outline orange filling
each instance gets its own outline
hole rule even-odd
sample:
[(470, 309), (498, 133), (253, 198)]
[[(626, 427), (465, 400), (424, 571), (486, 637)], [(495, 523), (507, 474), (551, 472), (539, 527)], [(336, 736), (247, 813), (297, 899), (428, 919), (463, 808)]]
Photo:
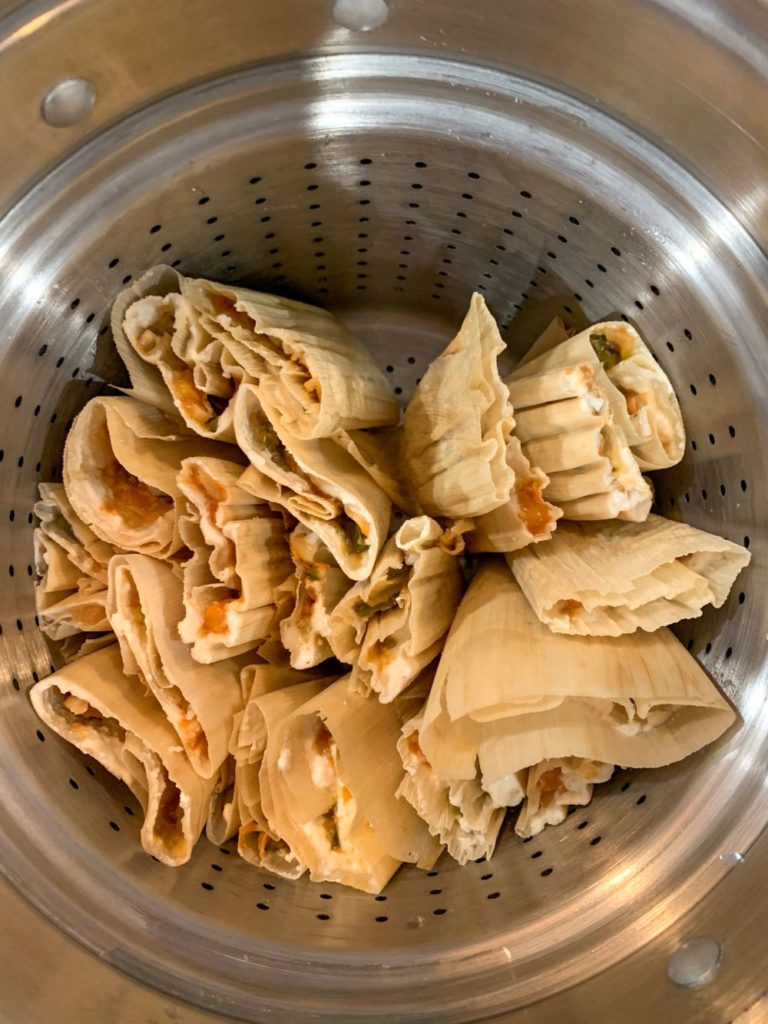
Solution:
[(536, 535), (545, 532), (551, 524), (550, 510), (541, 495), (541, 484), (535, 480), (531, 480), (519, 489), (516, 493), (520, 517), (530, 533)]
[(397, 643), (394, 637), (390, 636), (382, 640), (378, 640), (370, 647), (366, 653), (368, 662), (376, 665), (376, 670), (383, 672), (388, 665), (393, 661), (395, 654), (394, 649)]
[(583, 610), (583, 605), (578, 600), (571, 600), (560, 601), (556, 610), (560, 613), (572, 617)]
[(211, 634), (226, 634), (228, 628), (227, 621), (227, 606), (236, 598), (230, 597), (213, 602), (206, 608), (203, 617), (203, 623), (200, 632), (201, 638)]
[(171, 340), (167, 335), (160, 335), (149, 329), (145, 329), (138, 338), (136, 342), (136, 347), (142, 355), (147, 355), (154, 351), (157, 346), (159, 340)]
[(103, 715), (86, 701), (71, 694), (66, 696), (63, 702), (64, 707), (73, 714), (81, 718), (96, 720), (103, 718)]
[(227, 493), (224, 487), (203, 474), (198, 466), (194, 465), (186, 472), (186, 478), (198, 491), (202, 497), (206, 513), (210, 520), (214, 521), (220, 503), (226, 502)]
[(625, 389), (623, 393), (626, 401), (627, 409), (630, 415), (636, 415), (647, 403), (644, 395), (630, 389)]
[(174, 395), (179, 402), (184, 413), (191, 419), (204, 425), (213, 415), (204, 395), (195, 385), (192, 370), (188, 369), (174, 373), (173, 378)]
[(183, 736), (185, 747), (188, 751), (193, 751), (203, 757), (207, 756), (208, 752), (207, 740), (200, 724), (196, 718), (182, 718), (178, 723), (178, 727)]
[(319, 755), (330, 759), (332, 750), (332, 743), (333, 739), (329, 730), (322, 724), (316, 734), (314, 742), (315, 752)]
[(263, 860), (270, 850), (280, 851), (284, 845), (282, 840), (276, 840), (266, 832), (262, 830), (258, 824), (254, 822), (250, 822), (240, 827), (240, 839), (249, 841), (252, 837), (256, 837), (256, 851), (258, 856)]
[(102, 511), (120, 516), (129, 529), (139, 529), (149, 526), (165, 513), (171, 510), (173, 504), (170, 498), (153, 493), (149, 487), (128, 471), (114, 459), (110, 464), (102, 470), (102, 481), (112, 495), (102, 505)]
[(539, 784), (540, 792), (542, 796), (549, 794), (557, 794), (565, 791), (565, 787), (563, 783), (561, 771), (558, 767), (544, 772), (539, 778)]

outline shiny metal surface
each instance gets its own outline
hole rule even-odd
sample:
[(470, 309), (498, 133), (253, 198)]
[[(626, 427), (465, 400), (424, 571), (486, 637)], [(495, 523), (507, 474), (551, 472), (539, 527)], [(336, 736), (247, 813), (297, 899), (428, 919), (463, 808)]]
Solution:
[[(674, 3), (492, 4), (390, 2), (387, 21), (361, 34), (339, 26), (330, 3), (180, 3), (70, 2), (19, 7), (0, 24), (3, 142), (13, 156), (0, 188), (0, 307), (3, 311), (0, 566), (9, 578), (0, 599), (2, 690), (0, 724), (0, 850), (4, 873), (53, 920), (104, 962), (220, 1015), (293, 1022), (387, 1018), (393, 1021), (545, 1020), (646, 1022), (656, 1012), (673, 1020), (727, 1022), (762, 995), (767, 958), (756, 941), (766, 883), (765, 698), (767, 447), (763, 226), (765, 166), (759, 111), (730, 109), (726, 81), (749, 96), (759, 68), (736, 25), (766, 33), (763, 7), (732, 4), (681, 11)], [(202, 841), (190, 866), (172, 873), (139, 853), (134, 808), (105, 775), (38, 728), (24, 695), (33, 675), (48, 672), (49, 654), (34, 626), (29, 522), (35, 483), (56, 473), (68, 418), (116, 370), (103, 325), (110, 300), (121, 285), (161, 258), (186, 271), (251, 282), (333, 305), (364, 335), (404, 398), (431, 357), (446, 343), (473, 289), (483, 290), (515, 352), (554, 311), (570, 322), (624, 312), (650, 337), (681, 398), (691, 441), (684, 465), (658, 479), (660, 508), (750, 545), (755, 560), (724, 609), (685, 626), (680, 633), (738, 706), (745, 725), (704, 756), (661, 772), (618, 776), (587, 809), (529, 844), (506, 836), (492, 862), (460, 870), (443, 859), (433, 875), (402, 871), (380, 900), (339, 889), (271, 879)], [(668, 960), (686, 940), (708, 935), (723, 945), (722, 967), (705, 987), (682, 991), (666, 981)], [(97, 100), (85, 123), (55, 130), (38, 118), (41, 98), (53, 83), (69, 76), (93, 81)], [(131, 1014), (161, 1014), (162, 998), (106, 972)], [(77, 949), (73, 994), (87, 983), (89, 956)]]

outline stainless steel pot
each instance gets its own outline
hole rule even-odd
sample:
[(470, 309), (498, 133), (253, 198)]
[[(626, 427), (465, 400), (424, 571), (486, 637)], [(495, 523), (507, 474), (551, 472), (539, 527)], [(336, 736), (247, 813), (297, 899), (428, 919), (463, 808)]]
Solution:
[[(765, 699), (768, 326), (765, 293), (768, 14), (763, 4), (633, 0), (474, 0), (282, 0), (63, 1), (0, 5), (3, 176), (0, 182), (1, 450), (0, 570), (9, 574), (0, 602), (3, 688), (0, 721), (0, 856), (6, 878), (52, 922), (32, 917), (8, 889), (2, 903), (22, 922), (18, 949), (6, 938), (0, 1005), (21, 1020), (104, 1020), (122, 1021), (235, 1017), (249, 1021), (557, 1021), (644, 1024), (653, 1019), (725, 1024), (756, 1002), (767, 983), (762, 924), (768, 862)], [(36, 483), (57, 474), (67, 420), (116, 371), (105, 324), (110, 301), (120, 286), (160, 259), (189, 272), (259, 284), (334, 306), (364, 335), (404, 399), (458, 321), (473, 289), (484, 291), (514, 354), (554, 312), (571, 324), (615, 312), (633, 320), (649, 338), (680, 394), (691, 442), (683, 465), (658, 480), (659, 508), (750, 546), (755, 560), (725, 608), (681, 627), (680, 634), (741, 710), (743, 727), (706, 754), (665, 771), (621, 775), (563, 825), (524, 845), (507, 836), (491, 863), (401, 872), (382, 897), (273, 879), (202, 841), (190, 866), (172, 873), (139, 852), (135, 806), (102, 772), (39, 728), (25, 696), (31, 680), (49, 671), (50, 656), (34, 622), (30, 521)]]

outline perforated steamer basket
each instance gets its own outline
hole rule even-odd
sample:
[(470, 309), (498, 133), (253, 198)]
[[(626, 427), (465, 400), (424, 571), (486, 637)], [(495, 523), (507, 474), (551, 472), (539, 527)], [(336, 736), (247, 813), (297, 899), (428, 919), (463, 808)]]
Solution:
[[(231, 1016), (250, 1021), (476, 1021), (727, 1022), (751, 1008), (749, 1020), (764, 1021), (766, 876), (765, 575), (766, 443), (766, 137), (764, 65), (768, 27), (762, 4), (531, 0), (300, 2), (64, 0), (60, 3), (0, 4), (0, 82), (3, 165), (0, 241), (0, 377), (2, 704), (0, 719), (0, 850), (5, 876), (1, 1006), (14, 1021), (201, 1021)], [(139, 850), (137, 806), (101, 770), (39, 727), (26, 698), (32, 680), (49, 672), (50, 656), (33, 618), (31, 522), (36, 483), (59, 475), (63, 435), (74, 412), (116, 372), (106, 327), (109, 302), (123, 285), (161, 259), (184, 271), (273, 289), (333, 306), (366, 338), (403, 400), (458, 324), (473, 289), (483, 292), (516, 353), (555, 312), (572, 325), (613, 311), (638, 323), (677, 388), (690, 436), (685, 462), (657, 479), (659, 510), (748, 545), (755, 558), (724, 609), (682, 626), (679, 634), (740, 709), (743, 727), (702, 755), (663, 771), (616, 775), (590, 805), (527, 844), (505, 834), (492, 861), (460, 869), (445, 857), (430, 874), (403, 869), (380, 897), (268, 876), (202, 839), (189, 866), (172, 872)], [(11, 885), (43, 913), (30, 915)]]

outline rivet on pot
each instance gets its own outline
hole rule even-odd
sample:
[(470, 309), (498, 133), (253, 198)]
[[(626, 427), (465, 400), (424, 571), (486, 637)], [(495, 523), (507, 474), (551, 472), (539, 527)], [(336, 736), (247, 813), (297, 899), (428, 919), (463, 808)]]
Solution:
[(386, 0), (335, 0), (333, 7), (333, 17), (336, 22), (343, 27), (355, 31), (369, 31), (385, 23), (389, 16), (389, 11)]
[(43, 119), (48, 125), (56, 128), (73, 126), (87, 118), (95, 102), (96, 94), (93, 84), (84, 78), (70, 78), (59, 81), (48, 90), (41, 103), (40, 112)]
[(687, 942), (672, 955), (667, 966), (667, 976), (672, 983), (681, 988), (692, 988), (704, 985), (711, 981), (722, 964), (722, 948), (719, 942), (713, 938), (701, 937)]

